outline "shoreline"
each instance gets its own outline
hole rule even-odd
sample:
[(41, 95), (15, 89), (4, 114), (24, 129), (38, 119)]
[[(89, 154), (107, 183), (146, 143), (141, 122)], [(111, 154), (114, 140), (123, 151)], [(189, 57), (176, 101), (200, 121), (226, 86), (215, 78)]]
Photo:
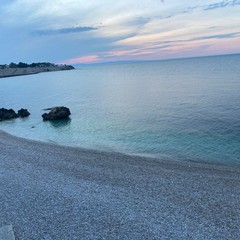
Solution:
[(0, 78), (13, 77), (19, 76), (23, 76), (35, 74), (46, 72), (63, 71), (68, 70), (72, 70), (72, 68), (71, 67), (66, 65), (67, 66), (62, 65), (64, 66), (60, 66), (42, 67), (36, 67), (18, 68), (12, 68), (0, 69)]
[(71, 151), (71, 150), (86, 153), (92, 154), (107, 155), (115, 155), (120, 158), (139, 159), (139, 161), (155, 161), (159, 163), (179, 167), (177, 166), (188, 167), (210, 168), (217, 169), (235, 169), (233, 170), (239, 169), (239, 174), (240, 172), (240, 165), (238, 164), (233, 164), (224, 162), (210, 162), (204, 161), (204, 162), (192, 160), (187, 160), (183, 161), (179, 160), (168, 160), (160, 158), (161, 157), (143, 155), (139, 154), (133, 154), (109, 150), (109, 151), (82, 147), (66, 145), (51, 141), (45, 141), (30, 139), (11, 134), (1, 129), (0, 130), (0, 137), (4, 137), (3, 136), (21, 141), (32, 144), (37, 144), (40, 146), (47, 146), (55, 148), (55, 147), (65, 149)]
[(167, 164), (188, 166), (188, 165), (205, 166), (220, 167), (235, 168), (239, 168), (240, 170), (240, 165), (239, 163), (229, 162), (204, 161), (198, 160), (188, 160), (190, 159), (184, 160), (166, 159), (153, 155), (136, 153), (132, 153), (113, 150), (107, 150), (95, 149), (86, 147), (67, 145), (62, 144), (64, 143), (59, 143), (55, 141), (49, 140), (43, 140), (27, 138), (21, 136), (15, 135), (4, 130), (0, 129), (0, 138), (2, 134), (8, 135), (10, 137), (15, 138), (28, 142), (32, 142), (38, 144), (48, 144), (54, 147), (55, 146), (65, 148), (73, 149), (86, 152), (87, 150), (89, 153), (108, 154), (115, 154), (120, 156), (118, 157), (127, 157), (134, 158), (145, 159), (149, 161), (157, 161), (162, 163), (162, 164), (166, 163)]
[(0, 227), (7, 225), (12, 225), (16, 236), (19, 240), (32, 239), (170, 239), (239, 239), (240, 211), (239, 201), (240, 191), (240, 168), (190, 162), (178, 162), (134, 156), (111, 152), (104, 152), (64, 146), (16, 137), (0, 130), (0, 179), (1, 183), (0, 206)]

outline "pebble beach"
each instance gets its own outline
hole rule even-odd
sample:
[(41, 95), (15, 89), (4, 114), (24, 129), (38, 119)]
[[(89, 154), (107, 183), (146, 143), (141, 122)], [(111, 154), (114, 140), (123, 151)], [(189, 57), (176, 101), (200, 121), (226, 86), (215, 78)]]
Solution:
[(1, 184), (0, 193), (0, 227), (12, 224), (15, 237), (20, 240), (36, 239), (137, 239), (240, 239), (240, 208), (239, 204), (240, 190), (240, 168), (236, 166), (228, 166), (189, 162), (180, 162), (132, 156), (111, 152), (111, 153), (68, 147), (18, 138), (1, 131), (0, 136), (0, 180)]

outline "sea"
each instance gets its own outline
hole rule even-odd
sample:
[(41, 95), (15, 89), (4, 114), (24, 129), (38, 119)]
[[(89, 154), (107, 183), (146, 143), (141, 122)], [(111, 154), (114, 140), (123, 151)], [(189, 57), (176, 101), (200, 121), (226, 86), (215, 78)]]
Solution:
[[(16, 111), (21, 108), (27, 108), (31, 114), (28, 118), (5, 121), (0, 122), (0, 129), (14, 135), (29, 139), (88, 149), (151, 157), (165, 160), (203, 162), (211, 164), (221, 164), (240, 165), (240, 54), (231, 55), (155, 61), (131, 63), (107, 64), (83, 66), (69, 71), (51, 72), (0, 79), (0, 107), (11, 108)], [(43, 121), (41, 115), (47, 111), (43, 110), (55, 106), (65, 106), (70, 108), (71, 114), (70, 119), (58, 121)]]

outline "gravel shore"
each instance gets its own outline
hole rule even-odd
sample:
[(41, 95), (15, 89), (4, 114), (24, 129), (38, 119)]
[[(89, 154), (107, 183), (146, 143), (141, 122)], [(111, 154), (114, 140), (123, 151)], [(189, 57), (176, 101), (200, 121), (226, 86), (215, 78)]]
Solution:
[(108, 153), (61, 146), (22, 139), (0, 131), (0, 227), (12, 224), (16, 239), (22, 240), (47, 239), (53, 240), (94, 239), (120, 239), (143, 240), (150, 239), (232, 239), (240, 239), (240, 167), (220, 166), (190, 162), (173, 162), (125, 155), (117, 153)]

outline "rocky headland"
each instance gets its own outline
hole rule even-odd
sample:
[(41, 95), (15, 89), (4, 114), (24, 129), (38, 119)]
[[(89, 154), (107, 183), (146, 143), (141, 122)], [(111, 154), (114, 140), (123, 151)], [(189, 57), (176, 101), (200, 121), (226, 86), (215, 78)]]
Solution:
[(42, 63), (36, 63), (28, 64), (20, 62), (19, 64), (12, 63), (8, 65), (7, 64), (3, 65), (0, 65), (0, 78), (5, 77), (19, 76), (24, 75), (35, 74), (43, 72), (60, 71), (66, 70), (70, 70), (74, 69), (74, 67), (70, 65), (58, 65), (51, 63), (44, 62)]

